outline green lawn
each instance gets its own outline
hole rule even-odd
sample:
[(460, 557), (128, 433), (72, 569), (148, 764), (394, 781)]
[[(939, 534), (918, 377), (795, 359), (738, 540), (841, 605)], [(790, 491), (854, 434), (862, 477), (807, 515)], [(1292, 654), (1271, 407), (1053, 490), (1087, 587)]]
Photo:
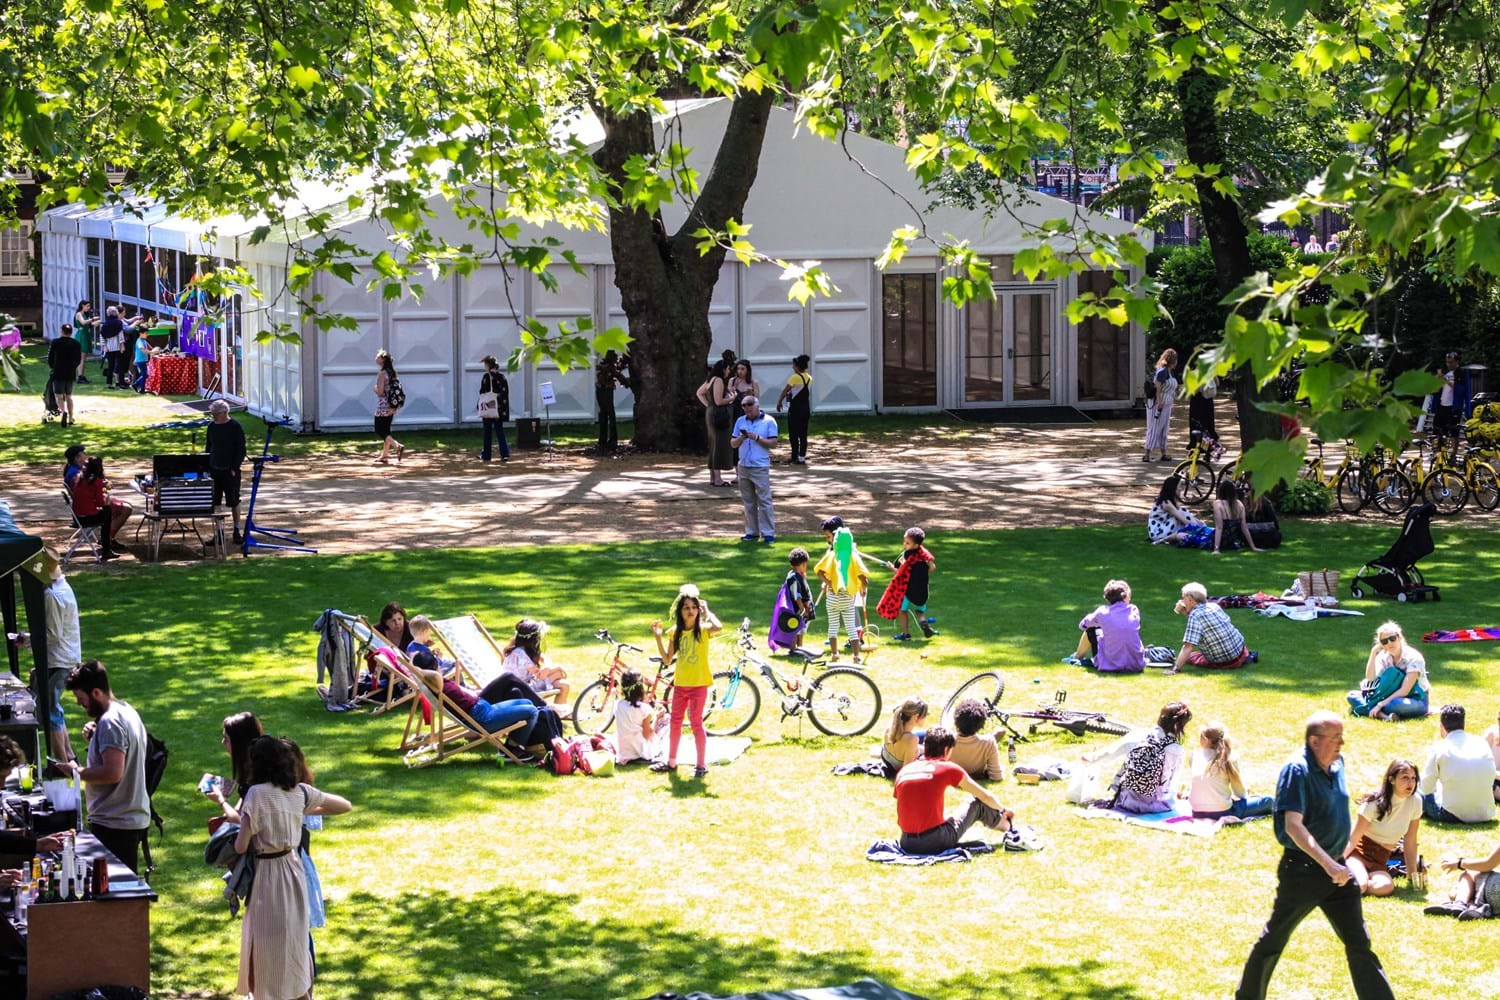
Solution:
[[(729, 991), (877, 976), (929, 997), (1227, 996), (1270, 905), (1277, 851), (1267, 822), (1202, 840), (1078, 818), (1057, 784), (996, 790), (1049, 843), (1045, 852), (913, 870), (868, 865), (863, 849), (895, 828), (889, 784), (867, 777), (832, 777), (832, 764), (862, 757), (874, 739), (819, 738), (810, 727), (778, 726), (768, 698), (749, 754), (700, 783), (633, 771), (611, 779), (557, 778), (475, 756), (408, 771), (394, 751), (401, 719), (325, 712), (312, 689), (313, 618), (326, 606), (370, 614), (394, 597), (415, 614), (475, 613), (498, 633), (523, 613), (551, 620), (550, 654), (585, 680), (600, 661), (590, 634), (600, 624), (643, 646), (680, 582), (694, 580), (726, 621), (752, 614), (762, 632), (788, 547), (813, 538), (787, 538), (773, 550), (719, 542), (397, 553), (138, 568), (76, 577), (87, 655), (99, 657), (173, 755), (158, 804), (168, 821), (153, 922), (155, 984), (161, 991), (232, 989), (239, 934), (200, 855), (209, 808), (193, 788), (202, 771), (224, 771), (218, 720), (246, 708), (304, 746), (322, 784), (356, 803), (313, 842), (329, 902), (329, 928), (319, 934), (319, 997), (643, 997), (658, 989)], [(929, 644), (881, 647), (872, 666), (888, 705), (916, 693), (938, 706), (973, 671), (1004, 669), (1017, 707), (1066, 687), (1072, 702), (1146, 724), (1165, 700), (1185, 698), (1199, 722), (1221, 718), (1238, 741), (1250, 790), (1269, 792), (1278, 765), (1299, 745), (1301, 720), (1315, 708), (1341, 708), (1378, 623), (1394, 612), (1413, 636), (1431, 628), (1497, 624), (1492, 584), (1500, 570), (1492, 531), (1439, 529), (1440, 549), (1423, 566), (1445, 599), (1426, 605), (1354, 602), (1368, 617), (1299, 624), (1234, 612), (1263, 659), (1243, 672), (1101, 678), (1057, 662), (1076, 640), (1076, 622), (1112, 574), (1131, 580), (1152, 641), (1175, 642), (1182, 622), (1169, 613), (1180, 583), (1201, 578), (1212, 592), (1283, 588), (1299, 569), (1354, 566), (1386, 548), (1393, 524), (1295, 524), (1286, 548), (1258, 558), (1148, 548), (1137, 529), (1070, 529), (934, 535), (933, 605), (942, 634)], [(1367, 907), (1371, 931), (1400, 996), (1479, 994), (1493, 989), (1500, 921), (1461, 926), (1421, 916), (1422, 895), (1405, 892)], [(1477, 727), (1496, 716), (1496, 647), (1481, 643), (1425, 647), (1438, 700), (1465, 700)], [(1314, 916), (1294, 940), (1276, 975), (1276, 997), (1350, 997), (1328, 925)], [(1352, 788), (1369, 791), (1393, 754), (1421, 759), (1436, 724), (1351, 721), (1347, 734)], [(1488, 829), (1426, 828), (1422, 849), (1427, 858), (1488, 853), (1498, 837)], [(1103, 739), (1060, 737), (1022, 751), (1071, 759)], [(890, 552), (895, 534), (862, 537), (866, 552)]]
[[(48, 465), (60, 461), (62, 450), (73, 440), (85, 437), (92, 451), (111, 461), (144, 459), (163, 452), (168, 445), (188, 447), (193, 440), (201, 442), (201, 430), (145, 430), (145, 424), (196, 418), (164, 413), (153, 396), (142, 397), (105, 389), (95, 360), (88, 364), (90, 383), (76, 385), (75, 396), (103, 396), (130, 404), (128, 409), (105, 420), (85, 419), (77, 431), (42, 424), (40, 396), (46, 380), (45, 350), (38, 345), (24, 346), (22, 371), (27, 381), (24, 388), (0, 390), (0, 414), (7, 414), (5, 443), (0, 462)], [(815, 417), (815, 430), (820, 439), (835, 437), (854, 439), (873, 445), (886, 441), (908, 440), (912, 435), (929, 430), (947, 439), (986, 433), (986, 425), (967, 423), (942, 413), (936, 414), (898, 414)], [(354, 432), (294, 434), (280, 428), (275, 435), (275, 450), (288, 457), (361, 455), (372, 452), (371, 432), (365, 428)], [(402, 430), (398, 427), (399, 438), (413, 452), (477, 453), (483, 444), (481, 429)], [(598, 440), (596, 423), (553, 423), (552, 436), (560, 447), (586, 447)], [(263, 438), (266, 424), (258, 418), (241, 412), (235, 416), (244, 426), (254, 449)], [(633, 433), (633, 421), (623, 420), (618, 428), (620, 441), (628, 442)], [(507, 430), (513, 445), (516, 431), (513, 424)]]

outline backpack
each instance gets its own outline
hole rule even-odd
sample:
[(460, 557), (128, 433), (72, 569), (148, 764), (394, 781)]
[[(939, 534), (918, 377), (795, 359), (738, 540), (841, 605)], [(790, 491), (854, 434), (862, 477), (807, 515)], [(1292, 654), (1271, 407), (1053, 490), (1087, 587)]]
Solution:
[[(161, 782), (168, 764), (169, 752), (165, 744), (148, 731), (146, 735), (146, 751), (144, 764), (145, 778), (151, 821), (157, 829), (159, 838), (164, 834), (164, 819), (157, 811), (151, 799)], [(149, 826), (142, 837), (142, 848), (147, 875), (154, 870), (149, 843)]]
[(1171, 737), (1154, 733), (1142, 743), (1132, 748), (1128, 753), (1125, 764), (1121, 771), (1120, 786), (1144, 797), (1155, 796), (1159, 790), (1165, 766), (1165, 748), (1175, 741)]
[(386, 396), (388, 405), (393, 409), (399, 409), (405, 406), (406, 400), (406, 395), (400, 381), (396, 376), (392, 375), (389, 379)]
[(1157, 385), (1153, 374), (1148, 376), (1145, 381), (1143, 388), (1143, 393), (1144, 397), (1147, 402), (1154, 402), (1157, 397)]
[[(605, 754), (612, 765), (616, 750), (610, 740), (602, 734), (593, 734), (589, 736), (577, 736), (570, 739), (555, 738), (551, 741), (549, 761), (553, 774), (560, 775), (579, 773), (592, 776), (604, 761), (604, 756), (592, 756), (596, 754)], [(614, 773), (611, 766), (608, 773)]]

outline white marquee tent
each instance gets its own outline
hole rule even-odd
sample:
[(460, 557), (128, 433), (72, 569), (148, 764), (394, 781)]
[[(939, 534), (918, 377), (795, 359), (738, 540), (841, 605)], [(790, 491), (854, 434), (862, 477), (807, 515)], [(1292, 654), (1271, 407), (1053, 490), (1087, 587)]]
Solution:
[[(1108, 275), (1094, 271), (1064, 282), (1027, 282), (1010, 270), (1010, 255), (1035, 243), (1022, 226), (1087, 210), (1037, 194), (1004, 216), (937, 206), (905, 167), (905, 150), (858, 134), (847, 136), (848, 151), (797, 129), (792, 111), (774, 108), (746, 217), (756, 249), (782, 259), (822, 261), (839, 290), (801, 305), (789, 300), (775, 265), (726, 263), (712, 301), (713, 356), (727, 346), (752, 361), (768, 394), (781, 385), (796, 354), (812, 356), (814, 412), (1050, 405), (1108, 409), (1129, 405), (1145, 363), (1143, 333), (1095, 320), (1069, 325), (1062, 308), (1081, 291), (1108, 289)], [(250, 268), (266, 298), (259, 304), (245, 296), (218, 337), (223, 388), (256, 412), (327, 430), (370, 426), (375, 350), (392, 352), (408, 396), (397, 426), (445, 426), (475, 422), (481, 356), (507, 356), (527, 315), (550, 324), (589, 316), (597, 327), (626, 326), (605, 233), (523, 227), (523, 237), (552, 234), (577, 255), (584, 274), (557, 267), (558, 290), (548, 293), (534, 277), (488, 264), (471, 275), (428, 284), (423, 299), (388, 300), (325, 275), (317, 278), (325, 308), (354, 318), (357, 329), (318, 331), (283, 291), (290, 253), (286, 243), (249, 244), (255, 221), (236, 217), (200, 222), (168, 215), (160, 205), (123, 205), (94, 210), (71, 204), (43, 214), (44, 322), (49, 333), (68, 321), (79, 298), (161, 311), (158, 281), (175, 290), (215, 258)], [(997, 299), (959, 311), (940, 300), (941, 263), (918, 244), (899, 265), (880, 273), (874, 264), (896, 228), (918, 222), (907, 202), (922, 210), (928, 232), (963, 240), (994, 261)], [(511, 375), (512, 416), (541, 415), (540, 384), (553, 383), (553, 419), (591, 419), (594, 407), (591, 372), (542, 367)], [(727, 118), (727, 100), (677, 102), (659, 126), (691, 149), (689, 164), (706, 176)], [(339, 235), (371, 251), (393, 247), (376, 222), (354, 220)], [(310, 212), (342, 204), (348, 191), (310, 184), (299, 194), (300, 208)], [(254, 334), (281, 321), (302, 332), (302, 344), (257, 343)], [(473, 238), (436, 198), (437, 228), (456, 241)], [(1112, 233), (1132, 231), (1131, 223), (1089, 212), (1090, 227)], [(670, 229), (680, 223), (685, 209), (673, 204), (662, 211)], [(584, 121), (579, 134), (597, 140), (597, 123)], [(631, 395), (622, 389), (616, 407), (628, 414)]]

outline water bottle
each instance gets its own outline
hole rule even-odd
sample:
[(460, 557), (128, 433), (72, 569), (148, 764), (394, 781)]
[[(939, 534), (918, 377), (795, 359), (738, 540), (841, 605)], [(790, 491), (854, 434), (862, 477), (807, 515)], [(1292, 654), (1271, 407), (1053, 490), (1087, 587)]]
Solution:
[(1015, 736), (1011, 736), (1009, 740), (1007, 757), (1009, 764), (1013, 766), (1018, 762), (1018, 755)]

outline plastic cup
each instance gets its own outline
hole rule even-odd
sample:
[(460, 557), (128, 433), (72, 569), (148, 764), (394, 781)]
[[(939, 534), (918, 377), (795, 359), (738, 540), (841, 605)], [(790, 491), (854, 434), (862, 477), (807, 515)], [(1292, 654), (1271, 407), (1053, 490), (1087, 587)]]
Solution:
[(34, 786), (33, 769), (31, 765), (25, 765), (19, 768), (18, 779), (21, 792), (28, 792), (32, 791)]

